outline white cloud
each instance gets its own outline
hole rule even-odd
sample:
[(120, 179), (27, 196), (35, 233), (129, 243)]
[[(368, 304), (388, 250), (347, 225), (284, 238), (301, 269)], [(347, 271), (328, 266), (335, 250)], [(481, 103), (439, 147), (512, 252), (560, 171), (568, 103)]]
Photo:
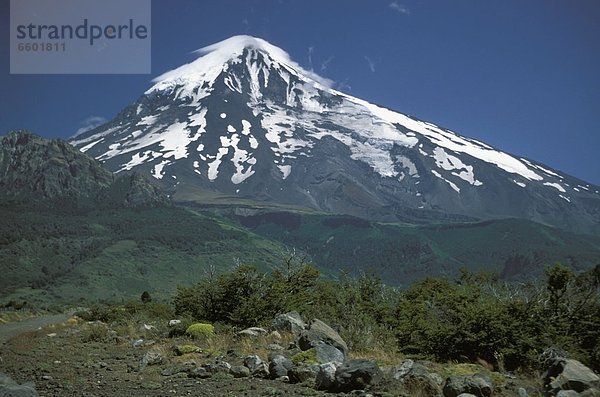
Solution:
[(375, 71), (375, 64), (369, 57), (365, 55), (364, 57), (368, 64), (370, 70), (374, 73)]
[(311, 47), (308, 47), (308, 61), (310, 68), (311, 72), (313, 69), (312, 56), (314, 51), (314, 47), (313, 46), (309, 46)]
[(107, 122), (107, 119), (101, 116), (91, 116), (81, 122), (81, 126), (75, 133), (72, 137), (73, 138), (80, 135), (101, 125)]
[(324, 72), (327, 68), (329, 64), (334, 58), (334, 56), (331, 56), (324, 61), (323, 61), (320, 67), (321, 72)]
[(389, 7), (398, 12), (405, 15), (410, 15), (410, 11), (407, 7), (403, 5), (398, 3), (397, 1), (393, 1), (393, 2), (389, 4)]

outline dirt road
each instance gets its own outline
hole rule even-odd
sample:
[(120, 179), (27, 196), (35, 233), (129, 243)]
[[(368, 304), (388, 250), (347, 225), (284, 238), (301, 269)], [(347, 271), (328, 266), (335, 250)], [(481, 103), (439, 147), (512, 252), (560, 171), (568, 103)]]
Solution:
[(53, 315), (47, 315), (31, 318), (21, 321), (10, 323), (0, 325), (0, 346), (11, 338), (22, 333), (34, 331), (41, 327), (43, 327), (51, 324), (60, 323), (65, 321), (72, 316), (72, 312)]

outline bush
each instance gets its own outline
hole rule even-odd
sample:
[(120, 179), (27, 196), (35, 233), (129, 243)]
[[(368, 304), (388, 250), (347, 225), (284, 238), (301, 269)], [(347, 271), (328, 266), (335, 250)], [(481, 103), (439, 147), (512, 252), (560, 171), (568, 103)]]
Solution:
[(276, 314), (292, 310), (302, 310), (311, 300), (313, 290), (320, 273), (313, 267), (306, 264), (287, 272), (276, 271), (270, 274), (259, 273), (254, 266), (239, 266), (232, 272), (210, 277), (191, 287), (179, 287), (174, 300), (175, 312), (179, 315), (188, 315), (198, 320), (214, 323), (219, 322), (241, 327), (247, 327), (268, 324)]
[(214, 328), (212, 324), (202, 323), (196, 323), (191, 325), (187, 328), (186, 333), (194, 339), (199, 340), (208, 338), (210, 336), (214, 335)]
[(292, 356), (291, 359), (292, 362), (297, 365), (300, 364), (319, 364), (315, 348), (311, 348), (311, 349), (298, 353)]

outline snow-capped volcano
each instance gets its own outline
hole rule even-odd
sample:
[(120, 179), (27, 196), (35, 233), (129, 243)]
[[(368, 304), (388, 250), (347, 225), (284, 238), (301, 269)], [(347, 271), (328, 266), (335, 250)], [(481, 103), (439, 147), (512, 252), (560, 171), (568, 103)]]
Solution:
[(417, 221), (498, 217), (521, 217), (575, 230), (600, 231), (600, 188), (564, 174), (533, 161), (506, 153), (448, 130), (348, 95), (331, 88), (330, 81), (300, 67), (282, 50), (261, 39), (245, 36), (236, 36), (199, 50), (200, 58), (153, 79), (154, 85), (110, 122), (74, 138), (72, 145), (104, 162), (114, 172), (134, 170), (148, 173), (173, 190), (175, 199), (192, 199), (193, 193), (211, 191), (228, 196), (350, 214), (377, 220), (396, 221)]

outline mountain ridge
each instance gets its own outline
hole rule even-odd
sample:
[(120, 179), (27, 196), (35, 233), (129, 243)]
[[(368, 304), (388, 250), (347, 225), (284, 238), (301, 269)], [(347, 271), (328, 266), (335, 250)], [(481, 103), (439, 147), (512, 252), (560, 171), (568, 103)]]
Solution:
[(72, 205), (82, 207), (90, 207), (123, 206), (127, 207), (152, 206), (168, 203), (167, 197), (152, 183), (139, 173), (135, 173), (116, 175), (105, 169), (94, 159), (77, 150), (65, 141), (58, 139), (47, 140), (28, 131), (22, 130), (12, 132), (0, 138), (0, 199), (15, 203), (25, 203), (29, 205), (52, 205), (59, 201), (64, 205)]

